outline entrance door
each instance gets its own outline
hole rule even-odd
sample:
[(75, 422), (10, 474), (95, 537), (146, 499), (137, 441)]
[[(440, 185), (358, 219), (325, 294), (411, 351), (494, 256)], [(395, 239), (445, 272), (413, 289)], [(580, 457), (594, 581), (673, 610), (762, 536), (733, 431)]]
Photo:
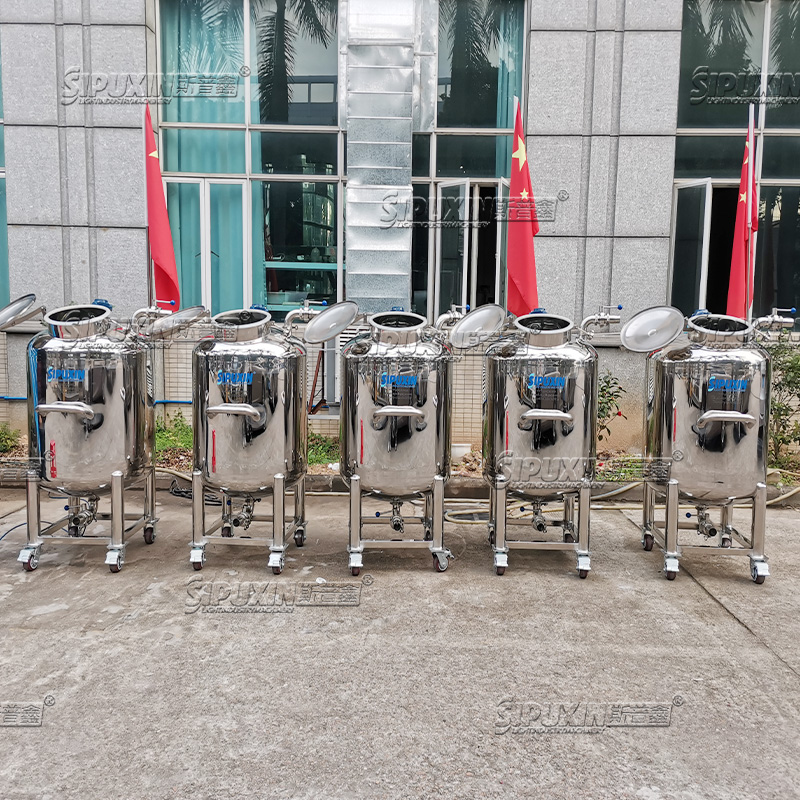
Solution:
[(672, 288), (671, 303), (688, 315), (701, 307), (717, 314), (726, 312), (731, 259), (738, 195), (738, 190), (734, 187), (715, 185), (709, 179), (678, 185), (675, 190), (674, 203), (674, 228), (672, 244)]
[(249, 305), (251, 296), (250, 270), (243, 267), (250, 263), (248, 231), (245, 224), (246, 194), (246, 182), (241, 180), (207, 179), (170, 179), (165, 180), (167, 205), (177, 265), (182, 307), (201, 304), (210, 309), (212, 314)]
[(496, 211), (504, 205), (497, 202), (508, 198), (508, 181), (504, 179), (495, 181), (450, 181), (437, 184), (437, 229), (435, 262), (434, 317), (449, 309), (452, 304), (475, 307), (489, 303), (504, 303), (506, 284), (505, 238), (506, 230), (505, 218)]

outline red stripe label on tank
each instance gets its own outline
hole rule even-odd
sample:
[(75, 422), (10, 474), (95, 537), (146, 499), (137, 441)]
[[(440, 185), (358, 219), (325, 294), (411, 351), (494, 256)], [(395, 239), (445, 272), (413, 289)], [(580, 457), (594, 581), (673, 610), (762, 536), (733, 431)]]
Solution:
[(508, 452), (509, 432), (509, 412), (506, 412), (505, 423), (505, 446), (504, 450)]
[(50, 461), (50, 477), (54, 479), (57, 477), (56, 454), (56, 444), (54, 440), (51, 440), (49, 445)]
[(359, 463), (363, 465), (364, 453), (364, 430), (363, 419), (360, 422), (360, 458)]
[(212, 430), (212, 472), (216, 472), (216, 434), (215, 430)]

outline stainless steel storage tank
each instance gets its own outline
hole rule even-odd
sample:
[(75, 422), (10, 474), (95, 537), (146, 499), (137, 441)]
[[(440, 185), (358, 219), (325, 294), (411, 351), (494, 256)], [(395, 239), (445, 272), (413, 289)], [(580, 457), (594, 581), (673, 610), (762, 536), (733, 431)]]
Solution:
[[(224, 312), (213, 317), (213, 338), (199, 342), (193, 353), (194, 394), (193, 398), (194, 458), (193, 487), (193, 534), (191, 561), (195, 569), (203, 568), (206, 544), (217, 543), (270, 546), (269, 565), (277, 575), (284, 567), (287, 538), (293, 537), (298, 548), (305, 542), (304, 479), (307, 469), (306, 354), (304, 343), (290, 336), (290, 325), (285, 329), (272, 325), (268, 311), (255, 308)], [(205, 525), (204, 494), (209, 489), (222, 495), (222, 517), (207, 531)], [(272, 521), (272, 538), (233, 537), (234, 529), (248, 530), (252, 521)], [(256, 515), (255, 502), (268, 495), (273, 497), (273, 515)], [(285, 494), (293, 489), (296, 509), (288, 527), (284, 518)], [(211, 536), (219, 529), (222, 539)]]
[[(107, 544), (106, 562), (113, 573), (120, 570), (124, 562), (126, 538), (142, 528), (147, 544), (155, 539), (152, 398), (147, 390), (146, 374), (147, 352), (145, 340), (129, 328), (112, 321), (109, 308), (96, 304), (58, 308), (43, 317), (48, 329), (32, 339), (28, 347), (29, 453), (35, 468), (29, 472), (27, 482), (28, 539), (18, 558), (28, 571), (37, 568), (43, 541), (65, 541), (84, 544)], [(62, 492), (68, 496), (67, 516), (41, 530), (39, 499), (40, 489)], [(17, 301), (0, 314), (0, 327), (8, 328), (27, 316), (34, 299), (32, 295)], [(144, 481), (144, 510), (142, 516), (124, 514), (124, 491), (140, 481)], [(98, 520), (110, 520), (110, 536), (86, 535), (87, 526)], [(100, 511), (98, 505), (101, 496), (111, 495), (111, 514)], [(57, 533), (66, 527), (67, 536)]]
[[(539, 312), (517, 318), (505, 337), (487, 349), (485, 360), (486, 392), (484, 407), (484, 476), (490, 486), (489, 539), (494, 551), (494, 568), (499, 576), (506, 571), (509, 549), (538, 549), (575, 551), (579, 576), (584, 579), (590, 570), (589, 537), (590, 490), (595, 468), (597, 411), (597, 352), (582, 338), (574, 338), (574, 324), (564, 317)], [(561, 530), (561, 541), (521, 539), (509, 540), (508, 500), (512, 497), (531, 501), (521, 508), (530, 512), (533, 529), (542, 534), (551, 526)], [(541, 509), (545, 501), (563, 501), (563, 518), (549, 521)], [(591, 325), (607, 326), (620, 318), (603, 312), (582, 322), (581, 334)]]
[[(368, 319), (369, 331), (351, 339), (342, 349), (341, 448), (340, 471), (350, 490), (350, 535), (348, 549), (350, 574), (359, 575), (365, 548), (425, 548), (431, 552), (436, 571), (446, 571), (450, 555), (443, 542), (444, 508), (444, 486), (450, 471), (450, 436), (452, 351), (443, 334), (418, 315), (401, 311), (374, 314)], [(306, 329), (306, 341), (320, 341), (333, 330), (340, 334), (356, 320), (357, 308), (350, 304), (347, 308), (335, 306), (319, 315)], [(368, 518), (362, 515), (362, 497), (369, 494), (386, 500), (392, 505), (388, 521), (397, 537), (388, 539), (363, 538), (363, 525), (385, 521), (380, 516)], [(403, 501), (422, 499), (424, 506), (422, 516), (402, 514)], [(422, 538), (410, 538), (403, 536), (407, 523), (422, 524)]]
[[(627, 323), (622, 334), (623, 345), (634, 351), (649, 352), (646, 364), (646, 402), (644, 424), (645, 455), (648, 461), (670, 463), (669, 482), (664, 485), (651, 480), (645, 486), (642, 538), (643, 549), (651, 551), (656, 537), (663, 546), (665, 576), (671, 580), (678, 574), (680, 555), (700, 551), (749, 556), (752, 580), (761, 584), (769, 573), (764, 547), (766, 508), (766, 462), (771, 370), (768, 352), (757, 343), (754, 325), (739, 318), (702, 312), (685, 321), (680, 311), (669, 307), (659, 307), (642, 311)], [(740, 534), (731, 524), (732, 506), (737, 500), (749, 500), (752, 507), (752, 529), (749, 537)], [(712, 544), (690, 546), (679, 542), (679, 530), (690, 529)], [(655, 522), (656, 496), (665, 496), (665, 520), (663, 534)], [(682, 500), (696, 507), (695, 521), (678, 521), (679, 504)], [(688, 340), (672, 343), (685, 327)], [(711, 508), (720, 509), (713, 519)], [(768, 317), (767, 327), (776, 321)]]

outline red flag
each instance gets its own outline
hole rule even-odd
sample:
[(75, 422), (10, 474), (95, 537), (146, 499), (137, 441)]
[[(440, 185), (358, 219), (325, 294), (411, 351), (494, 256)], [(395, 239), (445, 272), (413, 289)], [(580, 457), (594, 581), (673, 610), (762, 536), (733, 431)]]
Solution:
[(150, 257), (153, 263), (156, 305), (167, 310), (177, 311), (180, 307), (180, 295), (173, 243), (164, 194), (158, 152), (153, 131), (149, 107), (145, 105), (145, 156), (148, 224)]
[[(733, 316), (747, 319), (753, 303), (755, 251), (752, 234), (758, 227), (758, 201), (754, 165), (755, 158), (754, 115), (753, 106), (750, 105), (750, 118), (741, 174), (734, 235), (730, 277), (727, 302), (727, 314)], [(748, 253), (751, 261), (748, 266)]]
[(508, 212), (507, 265), (508, 277), (507, 309), (517, 316), (528, 314), (538, 306), (538, 295), (533, 237), (538, 233), (539, 228), (527, 159), (524, 133), (519, 104), (517, 101), (511, 161)]

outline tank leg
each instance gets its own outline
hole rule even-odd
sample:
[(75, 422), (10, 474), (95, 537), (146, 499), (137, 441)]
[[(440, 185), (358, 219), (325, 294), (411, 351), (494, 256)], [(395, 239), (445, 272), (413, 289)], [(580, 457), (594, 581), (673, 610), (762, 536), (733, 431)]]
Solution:
[(359, 476), (353, 475), (350, 480), (349, 515), (349, 541), (348, 548), (350, 573), (357, 577), (363, 564), (362, 558), (363, 548), (361, 536), (362, 502)]
[(204, 487), (201, 470), (194, 470), (192, 474), (192, 536), (190, 560), (195, 570), (201, 570), (206, 560), (204, 539), (205, 529)]
[(146, 476), (144, 490), (144, 515), (146, 522), (143, 533), (144, 539), (147, 544), (152, 544), (155, 539), (156, 534), (155, 527), (156, 520), (155, 515), (155, 499), (156, 495), (155, 472), (155, 468), (151, 467), (148, 471)]
[(651, 551), (653, 547), (654, 541), (655, 507), (655, 489), (649, 482), (645, 481), (643, 489), (643, 515), (641, 544), (644, 550)]
[(305, 479), (303, 476), (295, 486), (294, 499), (294, 540), (297, 547), (301, 547), (305, 544), (306, 538), (305, 498)]
[(26, 480), (27, 516), (27, 538), (26, 545), (20, 552), (17, 560), (22, 563), (26, 571), (32, 571), (37, 569), (42, 542), (39, 537), (40, 531), (40, 512), (39, 479), (38, 474), (32, 471), (27, 474)]
[[(565, 543), (573, 543), (575, 540), (575, 526), (574, 521), (575, 499), (573, 495), (564, 495), (564, 502), (563, 538)], [(579, 505), (579, 514), (581, 513)]]
[(490, 485), (489, 494), (489, 509), (488, 536), (489, 544), (493, 547), (495, 540), (495, 536), (496, 518), (497, 510), (496, 491), (493, 485)]
[(725, 505), (721, 507), (720, 517), (720, 546), (724, 548), (730, 548), (732, 545), (731, 505)]
[(424, 532), (424, 539), (429, 542), (432, 538), (432, 523), (433, 511), (432, 507), (433, 499), (432, 493), (425, 493), (424, 498), (423, 526)]
[(758, 483), (753, 501), (753, 515), (751, 537), (752, 553), (750, 557), (751, 577), (758, 584), (762, 584), (770, 573), (764, 552), (765, 540), (766, 516), (767, 486), (762, 483)]
[(124, 506), (124, 480), (122, 471), (114, 471), (111, 477), (111, 540), (107, 550), (105, 562), (109, 567), (111, 572), (119, 572), (124, 564), (124, 531), (125, 527)]
[(667, 580), (673, 580), (679, 571), (678, 556), (678, 518), (679, 504), (678, 481), (672, 478), (667, 485), (665, 519), (665, 547), (664, 554), (665, 558), (663, 571)]
[(497, 575), (503, 575), (508, 564), (508, 549), (506, 543), (507, 492), (506, 481), (502, 479), (495, 490), (495, 514), (494, 543), (493, 547), (494, 553), (494, 567)]
[(581, 487), (579, 494), (578, 507), (578, 535), (577, 568), (579, 577), (583, 579), (586, 578), (591, 568), (590, 564), (589, 545), (590, 528), (589, 521), (591, 498), (591, 486), (586, 480)]
[(444, 547), (443, 537), (444, 515), (444, 478), (438, 474), (434, 479), (432, 498), (432, 537), (431, 550), (433, 554), (434, 566), (437, 572), (443, 572), (447, 569), (449, 561), (452, 556), (451, 552)]
[(274, 574), (280, 574), (284, 568), (286, 547), (285, 540), (285, 476), (279, 473), (273, 477), (273, 536), (268, 565), (272, 570)]

